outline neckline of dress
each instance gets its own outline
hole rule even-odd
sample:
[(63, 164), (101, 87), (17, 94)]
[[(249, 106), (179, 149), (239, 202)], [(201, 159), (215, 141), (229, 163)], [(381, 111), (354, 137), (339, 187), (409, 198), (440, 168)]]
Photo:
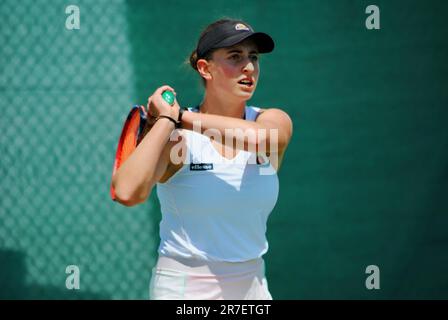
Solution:
[[(236, 162), (236, 161), (241, 155), (241, 154), (245, 152), (244, 150), (238, 150), (237, 154), (232, 158), (231, 159), (227, 158), (218, 151), (214, 146), (211, 140), (207, 137), (201, 134), (207, 141), (209, 146), (218, 157), (226, 162), (231, 162), (229, 163)], [(198, 105), (195, 107), (189, 108), (194, 112), (199, 112), (199, 105)], [(245, 121), (247, 114), (247, 106), (245, 106), (244, 119)]]

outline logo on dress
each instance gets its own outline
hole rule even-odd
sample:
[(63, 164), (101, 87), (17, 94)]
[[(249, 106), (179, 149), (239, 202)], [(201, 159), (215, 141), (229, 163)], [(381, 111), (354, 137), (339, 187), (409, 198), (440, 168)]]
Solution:
[(190, 171), (204, 171), (213, 170), (213, 163), (195, 163), (197, 164), (191, 163), (190, 166)]

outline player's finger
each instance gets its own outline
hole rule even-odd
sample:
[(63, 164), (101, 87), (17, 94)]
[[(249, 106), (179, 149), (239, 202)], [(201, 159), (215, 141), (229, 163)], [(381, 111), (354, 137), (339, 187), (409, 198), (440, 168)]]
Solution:
[(164, 85), (160, 87), (156, 89), (157, 90), (153, 93), (156, 94), (161, 95), (164, 91), (168, 90), (174, 93), (175, 95), (175, 91), (171, 86), (167, 85)]

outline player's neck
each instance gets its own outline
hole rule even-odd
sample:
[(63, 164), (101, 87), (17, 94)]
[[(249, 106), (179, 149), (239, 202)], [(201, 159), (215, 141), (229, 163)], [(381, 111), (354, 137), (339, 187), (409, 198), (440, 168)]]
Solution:
[(238, 118), (244, 118), (244, 114), (245, 110), (246, 102), (239, 99), (233, 99), (226, 97), (222, 97), (215, 94), (205, 94), (204, 99), (200, 106), (200, 112), (202, 113), (213, 114), (231, 117)]

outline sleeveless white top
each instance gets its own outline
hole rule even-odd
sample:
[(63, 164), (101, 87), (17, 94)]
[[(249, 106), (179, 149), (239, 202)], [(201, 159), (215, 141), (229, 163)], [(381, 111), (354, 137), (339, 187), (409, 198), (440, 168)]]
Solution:
[[(209, 261), (241, 262), (261, 257), (269, 249), (266, 237), (266, 228), (267, 220), (277, 201), (279, 190), (278, 176), (270, 163), (258, 165), (256, 161), (256, 154), (241, 150), (230, 160), (222, 156), (213, 146), (209, 138), (202, 134), (189, 130), (182, 130), (182, 135), (186, 138), (187, 158), (181, 169), (165, 182), (157, 184), (157, 194), (160, 201), (162, 216), (160, 227), (160, 245), (158, 251), (160, 255), (173, 257), (192, 258)], [(247, 120), (255, 121), (260, 108), (246, 107), (245, 114)], [(199, 109), (189, 109), (196, 113)]]

